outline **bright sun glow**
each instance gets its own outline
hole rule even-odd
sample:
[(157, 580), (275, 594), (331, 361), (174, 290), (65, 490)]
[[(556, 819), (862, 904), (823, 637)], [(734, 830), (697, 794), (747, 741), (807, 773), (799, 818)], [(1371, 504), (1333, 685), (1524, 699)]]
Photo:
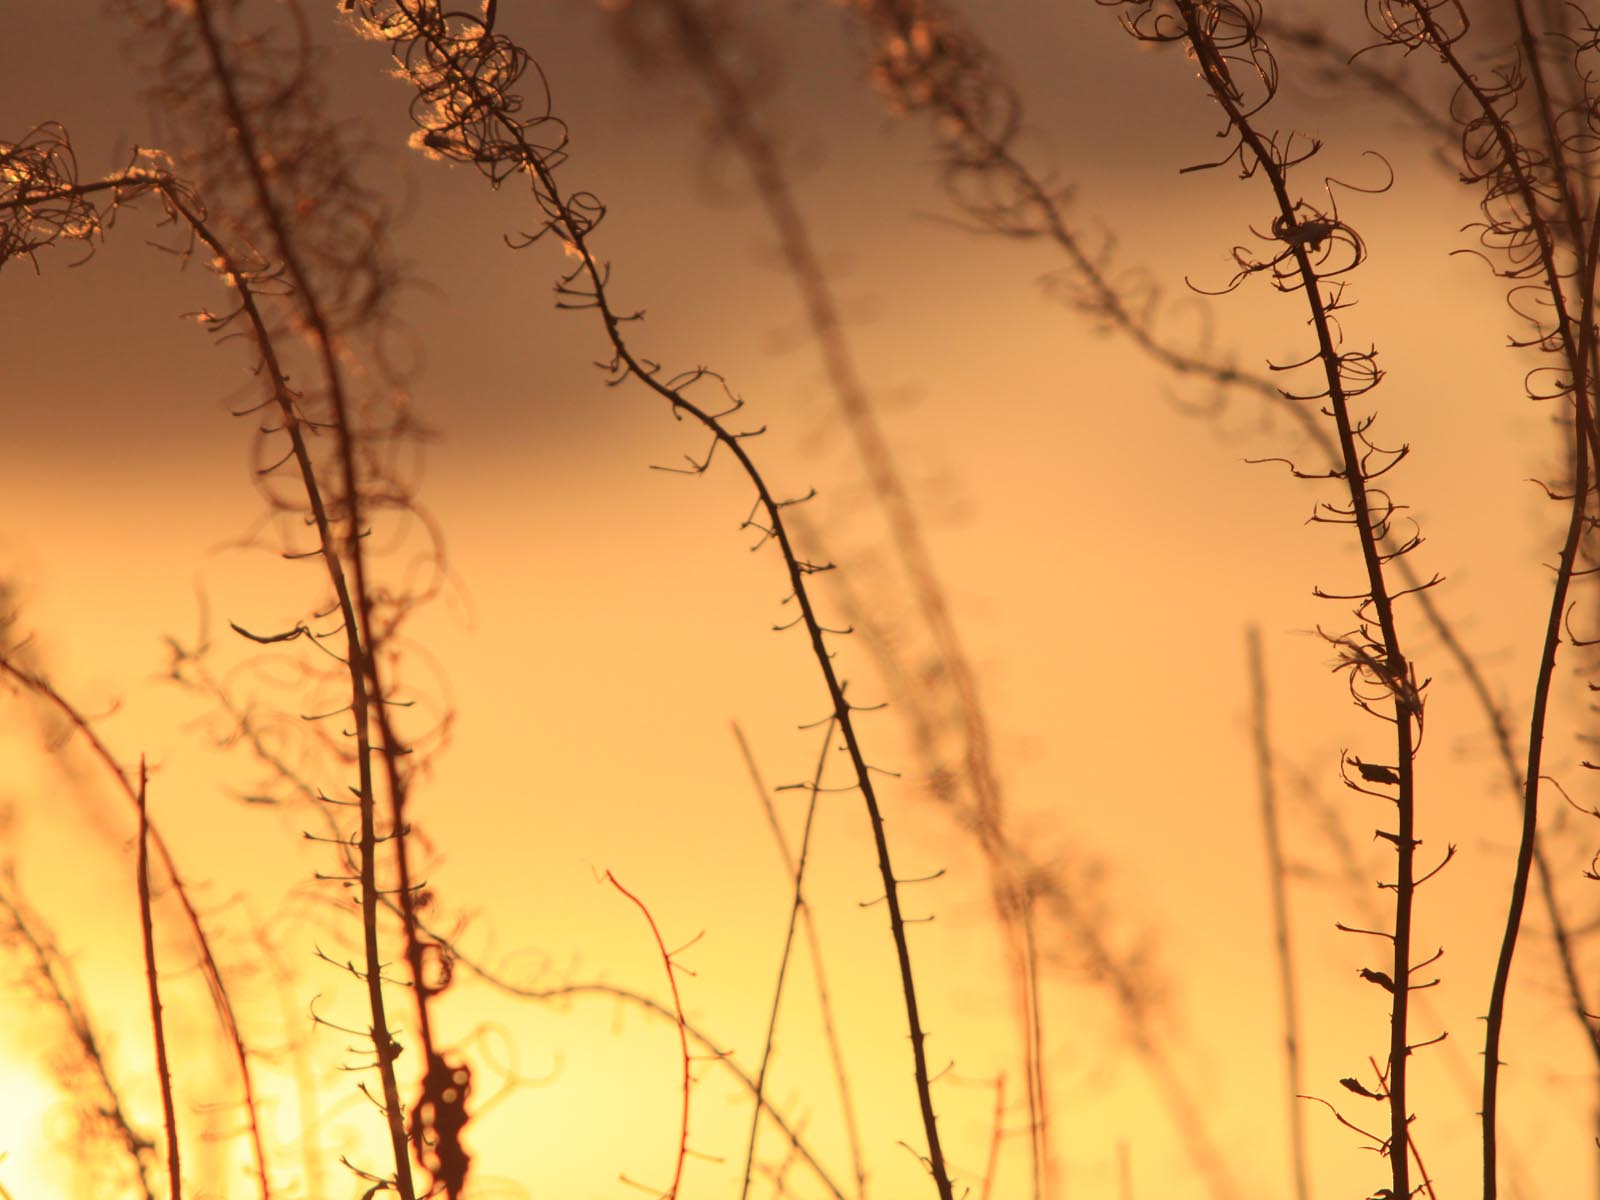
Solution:
[(58, 1139), (52, 1132), (57, 1128), (56, 1118), (66, 1102), (60, 1090), (46, 1079), (39, 1067), (20, 1057), (14, 1057), (0, 1066), (0, 1127), (4, 1132), (0, 1139), (0, 1196), (44, 1196), (57, 1191), (59, 1161), (55, 1150)]

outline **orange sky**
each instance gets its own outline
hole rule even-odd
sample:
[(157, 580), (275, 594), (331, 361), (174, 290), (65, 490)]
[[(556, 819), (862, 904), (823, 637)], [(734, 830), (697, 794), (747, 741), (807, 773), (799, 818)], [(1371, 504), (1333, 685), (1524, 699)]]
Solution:
[[(1145, 957), (1161, 1043), (1247, 1198), (1288, 1195), (1279, 1024), (1245, 682), (1245, 627), (1263, 628), (1291, 849), (1308, 1089), (1372, 1128), (1380, 1110), (1337, 1086), (1387, 1044), (1385, 997), (1356, 977), (1371, 948), (1332, 929), (1361, 919), (1390, 860), (1369, 834), (1385, 815), (1337, 781), (1340, 749), (1381, 759), (1383, 731), (1354, 711), (1314, 626), (1343, 628), (1345, 605), (1312, 599), (1311, 587), (1350, 591), (1359, 567), (1348, 531), (1304, 523), (1322, 492), (1254, 459), (1292, 451), (1291, 431), (1241, 399), (1213, 420), (1180, 411), (1207, 398), (1065, 311), (1039, 282), (1060, 265), (1043, 245), (981, 237), (951, 226), (922, 124), (890, 118), (861, 77), (860, 36), (844, 10), (816, 2), (750, 18), (780, 69), (770, 112), (979, 674), (1019, 838), (1101, 912), (1110, 944)], [(757, 1058), (789, 902), (781, 865), (729, 727), (740, 723), (770, 784), (807, 776), (828, 699), (796, 633), (774, 634), (787, 586), (771, 548), (749, 554), (749, 487), (725, 461), (699, 480), (649, 470), (705, 448), (642, 389), (602, 387), (598, 323), (551, 307), (559, 246), (510, 253), (501, 239), (531, 222), (521, 193), (404, 153), (406, 90), (383, 76), (382, 52), (331, 27), (311, 11), (341, 119), (371, 131), (409, 280), (398, 312), (418, 357), (413, 407), (434, 430), (416, 495), (444, 529), (452, 586), (410, 626), (407, 680), (454, 713), (453, 738), (415, 798), (441, 914), (474, 953), (531, 987), (598, 980), (664, 997), (663, 968), (640, 914), (600, 879), (611, 869), (683, 951), (685, 1006), (747, 1069)], [(310, 874), (335, 868), (304, 810), (240, 804), (262, 774), (241, 752), (215, 749), (205, 707), (163, 682), (167, 636), (193, 639), (204, 593), (218, 669), (266, 708), (297, 713), (306, 701), (271, 682), (296, 653), (242, 644), (226, 627), (283, 628), (321, 599), (315, 568), (235, 545), (259, 517), (246, 422), (226, 415), (252, 381), (243, 344), (212, 345), (183, 314), (221, 301), (214, 278), (151, 250), (152, 213), (130, 208), (83, 267), (60, 249), (0, 274), (7, 370), (0, 378), (0, 575), (14, 582), (38, 661), (126, 761), (149, 756), (152, 808), (218, 928), (262, 1056), (285, 1194), (352, 1192), (338, 1153), (383, 1162), (342, 1034), (310, 1028), (311, 1015), (360, 1026), (358, 986), (312, 954), (350, 955), (356, 923)], [(1339, 197), (1373, 257), (1352, 281), (1346, 338), (1382, 351), (1381, 435), (1415, 446), (1393, 484), (1429, 539), (1416, 559), (1520, 723), (1528, 702), (1559, 516), (1526, 478), (1554, 473), (1547, 416), (1525, 401), (1500, 286), (1459, 248), (1471, 201), (1387, 114), (1296, 88), (1279, 105), (1328, 140), (1326, 171), (1363, 179), (1362, 149), (1383, 149), (1398, 171), (1389, 195)], [(642, 351), (673, 369), (714, 365), (769, 431), (752, 447), (780, 493), (820, 492), (810, 514), (851, 578), (894, 621), (907, 606), (872, 563), (883, 538), (772, 241), (732, 156), (705, 152), (700, 94), (688, 78), (645, 82), (624, 68), (593, 6), (566, 0), (530, 12), (502, 3), (501, 28), (535, 51), (573, 138), (567, 177), (610, 205), (598, 238)], [(1105, 11), (999, 0), (972, 16), (1008, 65), (1029, 107), (1025, 153), (1078, 185), (1073, 211), (1168, 290), (1226, 281), (1231, 246), (1271, 220), (1265, 189), (1228, 172), (1177, 174), (1214, 153), (1213, 110), (1177, 54), (1140, 54)], [(625, 1197), (666, 1186), (677, 1132), (677, 1051), (672, 1027), (611, 1000), (532, 1005), (465, 978), (440, 1001), (443, 1028), (475, 1057), (480, 1100), (522, 1077), (469, 1125), (479, 1196)], [(1477, 1101), (1458, 1082), (1473, 1071), (1516, 832), (1479, 712), (1412, 610), (1410, 652), (1434, 683), (1421, 765), (1423, 857), (1455, 842), (1459, 860), (1421, 895), (1418, 947), (1447, 949), (1418, 1034), (1449, 1028), (1450, 1043), (1415, 1060), (1416, 1134), (1442, 1194), (1475, 1187)], [(131, 817), (76, 747), (49, 761), (26, 706), (7, 698), (0, 722), (0, 791), (20, 887), (59, 932), (145, 1129), (156, 1129), (132, 894)], [(974, 1187), (988, 1154), (996, 1076), (1006, 1075), (1009, 1130), (1022, 1123), (1014, 1024), (980, 856), (925, 796), (896, 709), (862, 719), (872, 760), (905, 773), (884, 788), (901, 873), (946, 875), (909, 891), (918, 966), (950, 1160)], [(1209, 1195), (1114, 1004), (1059, 935), (1048, 946), (1045, 1041), (1062, 1183), (1076, 1194), (1174, 1198)], [(920, 1138), (886, 922), (858, 796), (823, 797), (810, 887), (877, 1197), (921, 1195)], [(115, 168), (156, 134), (101, 6), (68, 0), (16, 10), (0, 55), (0, 140), (52, 118), (72, 130), (84, 176)], [(1527, 1196), (1592, 1187), (1591, 1079), (1534, 914), (1513, 998), (1504, 1129)], [(43, 1101), (60, 1057), (60, 1021), (28, 991), (21, 953), (9, 955), (0, 1180), (20, 1198), (80, 1190), (64, 1103)], [(174, 914), (163, 912), (194, 1184), (246, 1196), (237, 1144), (201, 1149), (202, 1128), (234, 1128), (228, 1064), (209, 1047), (210, 1014)], [(796, 968), (771, 1088), (838, 1179), (851, 1173), (807, 970)], [(749, 1105), (714, 1062), (699, 1060), (685, 1196), (735, 1194)], [(1301, 309), (1260, 285), (1206, 306), (1215, 341), (1249, 367), (1308, 353)], [(1317, 1196), (1382, 1186), (1385, 1167), (1314, 1103), (1307, 1110)], [(1578, 681), (1567, 675), (1546, 769), (1584, 803)], [(303, 1038), (329, 1120), (304, 1140), (284, 1044)], [(1340, 816), (1369, 880), (1353, 897), (1299, 779)], [(1557, 857), (1576, 912), (1588, 914), (1593, 831), (1575, 821)], [(885, 693), (860, 640), (840, 644), (840, 667), (863, 704)], [(1027, 1195), (1024, 1139), (1004, 1142), (994, 1196)], [(268, 928), (292, 976), (281, 993), (251, 939), (252, 922)], [(777, 800), (792, 839), (804, 815), (797, 792)], [(821, 1195), (798, 1169), (792, 1195)]]

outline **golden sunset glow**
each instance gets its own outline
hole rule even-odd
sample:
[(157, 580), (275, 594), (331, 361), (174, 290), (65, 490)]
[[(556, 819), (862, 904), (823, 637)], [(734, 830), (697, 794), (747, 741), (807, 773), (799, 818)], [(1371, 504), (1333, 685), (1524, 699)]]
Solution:
[[(561, 1), (440, 6), (429, 0), (65, 0), (8, 11), (0, 82), (0, 1197), (43, 1198), (1047, 1200), (1566, 1197), (1595, 1192), (1600, 801), (1594, 781), (1596, 497), (1593, 114), (1600, 111), (1600, 28), (1576, 6), (1392, 0), (1377, 27), (1327, 5), (1185, 0)], [(143, 806), (151, 950), (139, 898)]]

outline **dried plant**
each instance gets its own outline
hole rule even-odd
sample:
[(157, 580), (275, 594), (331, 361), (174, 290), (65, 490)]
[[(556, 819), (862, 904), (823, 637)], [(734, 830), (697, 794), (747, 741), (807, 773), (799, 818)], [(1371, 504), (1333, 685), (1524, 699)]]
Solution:
[[(1034, 1196), (1048, 1194), (1050, 1142), (1038, 947), (1037, 878), (1051, 873), (1019, 847), (1011, 824), (976, 672), (956, 627), (946, 589), (923, 532), (917, 504), (890, 447), (831, 284), (776, 141), (762, 114), (763, 63), (770, 57), (754, 47), (729, 13), (685, 0), (634, 0), (615, 9), (614, 23), (619, 39), (635, 63), (647, 68), (678, 64), (702, 84), (711, 108), (712, 138), (727, 143), (746, 166), (801, 302), (834, 399), (889, 532), (889, 541), (930, 648), (919, 656), (921, 688), (896, 688), (895, 705), (915, 724), (930, 794), (950, 808), (978, 843), (989, 871), (992, 902), (1007, 952), (1021, 1042)], [(876, 635), (867, 639), (887, 679), (904, 673), (889, 639)], [(881, 604), (858, 605), (845, 598), (853, 626), (869, 626)]]
[[(299, 1139), (305, 1179), (288, 1183), (290, 1154), (270, 1136), (277, 1097), (251, 1011), (235, 1007), (245, 969), (211, 942), (221, 923), (190, 894), (207, 863), (180, 868), (155, 822), (168, 800), (160, 772), (119, 758), (100, 722), (47, 678), (0, 588), (0, 680), (50, 719), (43, 753), (65, 760), (67, 737), (86, 744), (128, 804), (129, 911), (141, 917), (152, 1106), (128, 1098), (69, 961), (8, 875), (0, 907), (32, 992), (67, 1023), (79, 1096), (100, 1114), (92, 1140), (115, 1144), (117, 1185), (149, 1200), (164, 1177), (172, 1197), (228, 1191), (183, 1089), (199, 1068), (184, 1043), (215, 1043), (249, 1155), (250, 1194), (470, 1199), (495, 1193), (477, 1121), (520, 1078), (453, 1022), (476, 995), (555, 1006), (590, 997), (646, 1013), (676, 1040), (671, 1182), (648, 1189), (671, 1198), (697, 1191), (694, 1164), (711, 1155), (696, 1089), (714, 1076), (739, 1090), (739, 1194), (867, 1196), (877, 1161), (847, 1039), (835, 1020), (841, 987), (811, 919), (817, 825), (833, 792), (861, 797), (880, 904), (913, 1086), (886, 1107), (921, 1120), (914, 1156), (940, 1198), (1091, 1191), (1057, 1168), (1084, 1135), (1051, 1053), (1100, 1041), (1049, 985), (1076, 972), (1095, 984), (1177, 1135), (1194, 1186), (1217, 1197), (1258, 1195), (1270, 1145), (1224, 1141), (1206, 1078), (1186, 1066), (1163, 976), (1115, 932), (1124, 920), (1074, 842), (1066, 861), (1018, 817), (978, 667), (959, 631), (922, 499), (905, 478), (781, 140), (773, 71), (732, 0), (633, 0), (604, 6), (636, 66), (685, 69), (704, 86), (716, 139), (747, 167), (887, 533), (904, 611), (866, 571), (837, 571), (815, 550), (837, 535), (773, 483), (732, 386), (704, 365), (675, 370), (650, 359), (601, 250), (606, 203), (576, 183), (563, 96), (520, 39), (527, 14), (409, 0), (253, 5), (240, 0), (120, 0), (115, 8), (147, 79), (161, 149), (135, 147), (112, 171), (83, 175), (65, 127), (47, 120), (0, 144), (0, 266), (83, 265), (130, 210), (227, 299), (191, 315), (246, 356), (252, 463), (266, 514), (249, 541), (314, 567), (318, 595), (286, 620), (265, 606), (227, 613), (237, 649), (292, 681), (290, 700), (269, 702), (228, 668), (205, 626), (192, 646), (171, 640), (170, 676), (207, 711), (199, 727), (267, 778), (259, 797), (302, 818), (325, 863), (274, 920), (310, 920), (333, 948), (316, 950), (363, 1010), (343, 1023), (313, 1002), (299, 1017), (307, 1031), (348, 1035), (349, 1096), (384, 1151), (357, 1135), (339, 1183), (321, 1175), (322, 1128)], [(1037, 244), (1055, 297), (1129, 354), (1230, 404), (1244, 399), (1290, 416), (1297, 440), (1262, 457), (1318, 490), (1311, 523), (1336, 528), (1360, 579), (1323, 591), (1346, 614), (1319, 632), (1356, 709), (1381, 721), (1379, 737), (1334, 749), (1352, 804), (1313, 840), (1275, 802), (1283, 729), (1269, 740), (1262, 638), (1249, 639), (1252, 734), (1272, 912), (1287, 1083), (1253, 1088), (1263, 1116), (1287, 1092), (1294, 1195), (1316, 1193), (1306, 1110), (1386, 1160), (1378, 1198), (1434, 1197), (1448, 1116), (1419, 1103), (1432, 1046), (1449, 1036), (1476, 1092), (1483, 1196), (1518, 1191), (1506, 1092), (1533, 939), (1565, 1026), (1583, 1031), (1582, 1078), (1600, 1087), (1600, 1026), (1587, 980), (1597, 924), (1575, 901), (1600, 807), (1563, 777), (1552, 748), (1569, 715), (1560, 670), (1593, 671), (1593, 603), (1579, 588), (1598, 569), (1595, 279), (1600, 270), (1600, 24), (1582, 5), (1520, 0), (1481, 13), (1461, 0), (1372, 0), (1364, 36), (1254, 0), (1098, 0), (1137, 45), (1181, 60), (1220, 119), (1220, 150), (1179, 174), (1220, 169), (1240, 176), (1237, 205), (1271, 205), (1237, 237), (1222, 272), (1184, 276), (1201, 298), (1266, 286), (1296, 302), (1306, 341), (1296, 350), (1179, 337), (1165, 269), (1131, 268), (1075, 214), (1063, 173), (1032, 158), (1022, 93), (966, 13), (937, 0), (851, 0), (841, 4), (881, 100), (929, 129), (940, 188), (968, 234)], [(532, 980), (479, 951), (466, 917), (445, 917), (424, 875), (432, 847), (415, 817), (419, 786), (450, 725), (414, 711), (407, 623), (447, 580), (441, 536), (415, 498), (421, 429), (391, 350), (406, 274), (388, 243), (399, 203), (365, 137), (331, 116), (338, 93), (319, 63), (321, 26), (335, 7), (346, 25), (385, 46), (408, 95), (412, 149), (530, 198), (514, 248), (560, 249), (555, 307), (579, 311), (604, 341), (603, 382), (649, 395), (705, 440), (679, 473), (706, 476), (717, 456), (732, 460), (753, 500), (741, 527), (780, 564), (816, 695), (794, 707), (828, 738), (800, 792), (805, 823), (792, 843), (741, 733), (740, 743), (781, 849), (785, 931), (760, 1030), (738, 1048), (700, 1018), (659, 896), (599, 872), (644, 914), (669, 979), (650, 992), (578, 972)], [(1478, 199), (1474, 250), (1504, 282), (1529, 396), (1555, 415), (1544, 486), (1562, 522), (1525, 698), (1509, 704), (1419, 556), (1406, 442), (1379, 432), (1379, 355), (1355, 302), (1370, 272), (1356, 210), (1392, 203), (1391, 182), (1447, 153)], [(919, 913), (886, 824), (895, 811), (849, 654), (870, 656), (926, 783), (969, 841), (1011, 998), (1011, 1067), (945, 1069), (927, 1047), (931, 960), (913, 956)], [(1489, 732), (1494, 785), (1520, 806), (1492, 972), (1447, 976), (1486, 997), (1482, 1056), (1464, 1055), (1425, 994), (1445, 977), (1424, 886), (1451, 862), (1457, 818), (1422, 747), (1429, 697), (1458, 690)], [(1332, 953), (1381, 946), (1347, 967), (1387, 1009), (1387, 1045), (1341, 1078), (1341, 1104), (1306, 1066), (1322, 1035), (1299, 1015), (1307, 950), (1293, 864), (1321, 854), (1368, 875), (1350, 830), (1371, 824), (1383, 856), (1376, 918), (1367, 892)], [(1349, 178), (1322, 177), (1323, 133), (1276, 129), (1295, 90), (1312, 86), (1378, 98), (1418, 130), (1416, 161), (1372, 153)], [(799, 933), (806, 933), (836, 1098), (774, 1094)], [(217, 1036), (179, 1038), (168, 1007), (190, 973), (211, 993)], [(159, 938), (165, 920), (181, 921), (197, 967), (189, 973)], [(961, 1101), (951, 1084), (982, 1090), (982, 1115), (950, 1131)], [(1116, 1187), (1132, 1195), (1134, 1139), (1120, 1141)], [(836, 1106), (846, 1142), (828, 1148), (815, 1114)], [(1160, 749), (1167, 727), (1141, 712), (1142, 742)], [(1344, 1105), (1382, 1106), (1381, 1130)], [(1419, 663), (1448, 662), (1437, 684)]]
[(1257, 245), (1237, 245), (1232, 253), (1236, 271), (1221, 287), (1228, 292), (1256, 277), (1265, 278), (1277, 291), (1303, 296), (1317, 345), (1313, 354), (1274, 366), (1275, 370), (1316, 372), (1316, 381), (1292, 388), (1293, 399), (1325, 404), (1335, 428), (1341, 463), (1332, 473), (1346, 494), (1341, 500), (1319, 502), (1313, 521), (1353, 527), (1363, 558), (1364, 588), (1331, 594), (1330, 598), (1356, 601), (1353, 628), (1323, 635), (1335, 651), (1356, 705), (1393, 726), (1392, 762), (1371, 762), (1350, 754), (1345, 782), (1351, 789), (1395, 805), (1394, 828), (1376, 831), (1395, 848), (1394, 901), (1392, 931), (1354, 930), (1390, 943), (1389, 971), (1364, 967), (1362, 975), (1391, 996), (1390, 1043), (1377, 1085), (1389, 1108), (1389, 1135), (1382, 1143), (1392, 1170), (1391, 1195), (1410, 1197), (1408, 1071), (1413, 1044), (1409, 1018), (1410, 992), (1431, 982), (1414, 982), (1415, 972), (1439, 956), (1416, 962), (1412, 947), (1415, 892), (1455, 851), (1419, 877), (1417, 867), (1416, 751), (1422, 734), (1427, 683), (1404, 652), (1394, 603), (1404, 594), (1389, 582), (1386, 566), (1421, 543), (1415, 532), (1390, 549), (1385, 543), (1402, 510), (1379, 481), (1404, 459), (1408, 447), (1388, 448), (1372, 437), (1375, 415), (1351, 407), (1381, 380), (1375, 349), (1346, 350), (1337, 314), (1345, 307), (1346, 278), (1367, 256), (1363, 240), (1332, 206), (1322, 208), (1291, 188), (1290, 172), (1315, 156), (1320, 144), (1302, 135), (1259, 132), (1258, 123), (1277, 90), (1278, 66), (1259, 30), (1259, 10), (1252, 4), (1175, 2), (1116, 4), (1125, 29), (1143, 42), (1183, 44), (1224, 116), (1228, 153), (1195, 169), (1236, 166), (1242, 179), (1260, 178), (1271, 190), (1277, 209), (1269, 231), (1251, 231)]
[(799, 614), (794, 623), (807, 633), (869, 817), (903, 993), (929, 1170), (942, 1200), (953, 1200), (954, 1192), (939, 1137), (900, 890), (905, 882), (895, 874), (872, 773), (851, 714), (859, 708), (846, 700), (826, 639), (844, 632), (825, 627), (815, 611), (806, 578), (828, 567), (802, 558), (792, 543), (783, 512), (808, 497), (778, 499), (743, 444), (754, 434), (732, 430), (725, 421), (741, 407), (737, 398), (721, 409), (706, 408), (689, 397), (691, 387), (717, 377), (703, 367), (664, 377), (659, 365), (637, 357), (621, 328), (640, 315), (616, 311), (608, 293), (610, 270), (591, 247), (591, 236), (605, 215), (604, 204), (593, 193), (564, 189), (555, 176), (566, 155), (565, 129), (549, 109), (528, 111), (526, 98), (516, 90), (533, 61), (516, 43), (492, 30), (492, 11), (479, 18), (450, 15), (435, 5), (401, 0), (393, 4), (359, 1), (351, 5), (369, 34), (386, 42), (418, 94), (411, 113), (418, 126), (414, 144), (441, 159), (471, 164), (496, 187), (519, 174), (530, 187), (540, 222), (521, 238), (522, 247), (554, 233), (577, 261), (557, 285), (559, 307), (594, 311), (602, 323), (614, 356), (605, 366), (614, 383), (632, 379), (667, 402), (674, 413), (696, 420), (712, 438), (705, 458), (690, 461), (690, 474), (704, 473), (719, 448), (736, 460), (758, 495), (746, 524), (778, 547)]

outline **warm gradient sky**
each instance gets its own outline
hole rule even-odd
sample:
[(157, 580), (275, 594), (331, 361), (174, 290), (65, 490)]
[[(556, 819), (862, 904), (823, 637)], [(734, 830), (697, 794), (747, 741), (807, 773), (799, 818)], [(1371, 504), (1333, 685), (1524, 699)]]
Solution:
[[(1360, 923), (1391, 860), (1369, 837), (1384, 815), (1338, 782), (1340, 749), (1383, 760), (1383, 729), (1354, 711), (1315, 626), (1344, 629), (1348, 607), (1310, 594), (1355, 589), (1355, 544), (1346, 529), (1305, 523), (1322, 491), (1256, 459), (1296, 449), (1289, 427), (1242, 397), (1208, 417), (1209, 391), (1170, 377), (1051, 298), (1051, 249), (960, 229), (939, 190), (926, 125), (890, 116), (867, 82), (862, 35), (845, 7), (796, 1), (736, 6), (770, 59), (776, 91), (765, 106), (850, 323), (848, 335), (913, 491), (981, 682), (1018, 837), (1102, 913), (1107, 942), (1144, 962), (1159, 1041), (1248, 1200), (1288, 1194), (1278, 1006), (1249, 723), (1245, 628), (1263, 629), (1294, 883), (1308, 1090), (1375, 1128), (1379, 1110), (1337, 1087), (1387, 1044), (1385, 996), (1355, 976), (1371, 949), (1331, 924)], [(416, 495), (444, 532), (452, 584), (412, 626), (407, 678), (454, 714), (453, 739), (416, 795), (440, 914), (481, 958), (530, 986), (602, 981), (663, 996), (662, 967), (638, 913), (598, 879), (609, 869), (648, 905), (682, 959), (685, 1006), (747, 1068), (757, 1060), (789, 898), (782, 867), (729, 726), (742, 725), (769, 784), (808, 776), (827, 699), (797, 634), (772, 634), (787, 586), (771, 548), (749, 554), (749, 487), (724, 461), (699, 480), (649, 469), (705, 447), (640, 387), (604, 388), (598, 322), (551, 306), (560, 246), (510, 253), (501, 238), (531, 225), (523, 192), (407, 154), (406, 87), (386, 77), (382, 49), (335, 28), (332, 2), (308, 6), (337, 112), (370, 134), (409, 281), (400, 308), (416, 413), (434, 429)], [(253, 385), (243, 343), (211, 344), (183, 314), (220, 300), (215, 280), (160, 253), (151, 212), (129, 208), (85, 264), (59, 249), (0, 274), (0, 577), (14, 585), (35, 658), (123, 758), (153, 763), (151, 805), (223, 935), (264, 1061), (304, 1038), (327, 1122), (315, 1126), (327, 1196), (353, 1193), (336, 1153), (381, 1162), (341, 1033), (310, 1029), (310, 1013), (360, 1025), (357, 985), (311, 953), (347, 954), (355, 926), (310, 874), (334, 869), (304, 810), (240, 804), (262, 775), (241, 753), (215, 750), (204, 707), (163, 681), (169, 635), (190, 641), (204, 615), (233, 685), (293, 714), (309, 703), (283, 681), (290, 650), (254, 651), (226, 631), (289, 626), (321, 599), (313, 569), (240, 544), (260, 519), (245, 422), (226, 413)], [(1380, 437), (1415, 447), (1392, 485), (1428, 538), (1417, 559), (1517, 721), (1524, 722), (1559, 515), (1527, 477), (1554, 474), (1555, 435), (1524, 397), (1501, 288), (1462, 247), (1471, 198), (1385, 107), (1335, 95), (1300, 73), (1273, 111), (1326, 140), (1326, 167), (1299, 178), (1319, 204), (1321, 175), (1381, 179), (1362, 151), (1384, 151), (1397, 171), (1389, 194), (1339, 196), (1373, 258), (1352, 280), (1345, 336), (1383, 354)], [(810, 515), (849, 578), (892, 624), (908, 610), (878, 559), (883, 535), (773, 243), (734, 155), (706, 148), (702, 94), (689, 76), (642, 77), (625, 64), (594, 4), (500, 2), (499, 27), (536, 54), (573, 141), (565, 178), (608, 202), (598, 241), (642, 352), (674, 369), (715, 366), (769, 431), (752, 446), (780, 493), (821, 492)], [(1261, 181), (1177, 169), (1215, 155), (1214, 111), (1178, 53), (1141, 53), (1104, 9), (990, 0), (970, 14), (1025, 98), (1027, 158), (1075, 191), (1071, 212), (1174, 295), (1227, 280), (1230, 248), (1272, 217)], [(480, 1102), (520, 1076), (469, 1128), (485, 1195), (624, 1198), (665, 1184), (676, 1137), (677, 1063), (671, 1026), (610, 1000), (530, 1005), (463, 981), (441, 1002), (448, 1034), (478, 1055)], [(1421, 896), (1419, 947), (1447, 949), (1418, 1034), (1452, 1033), (1414, 1067), (1418, 1141), (1443, 1195), (1474, 1190), (1477, 1100), (1469, 1092), (1516, 831), (1479, 711), (1412, 611), (1411, 654), (1435, 680), (1421, 765), (1424, 854), (1456, 842), (1459, 860)], [(146, 1128), (153, 1128), (126, 811), (75, 747), (46, 757), (27, 707), (8, 698), (0, 712), (0, 790), (19, 887), (56, 927)], [(1014, 1028), (979, 855), (924, 795), (895, 708), (864, 721), (874, 760), (906, 773), (885, 785), (890, 831), (905, 875), (947, 872), (909, 900), (937, 920), (914, 931), (949, 1152), (964, 1180), (982, 1175), (998, 1074), (1021, 1122)], [(1063, 1183), (1080, 1197), (1209, 1195), (1114, 1004), (1068, 939), (1050, 935), (1044, 1037)], [(915, 1105), (887, 932), (857, 796), (823, 797), (811, 887), (877, 1197), (920, 1195)], [(52, 119), (69, 128), (86, 178), (158, 140), (120, 18), (89, 0), (5, 6), (0, 52), (0, 140)], [(1592, 1064), (1564, 1011), (1536, 911), (1513, 1000), (1505, 1100), (1511, 1157), (1528, 1196), (1593, 1191)], [(49, 1090), (63, 1052), (59, 1018), (20, 983), (0, 1025), (0, 1179), (17, 1197), (63, 1195), (75, 1184), (65, 1104)], [(850, 1171), (808, 979), (798, 974), (770, 1086), (840, 1179)], [(1227, 299), (1175, 308), (1169, 327), (1184, 336), (1209, 321), (1215, 345), (1251, 369), (1311, 352), (1299, 305), (1257, 283)], [(180, 1124), (233, 1129), (227, 1063), (207, 1050), (210, 1018), (175, 923), (165, 941), (187, 1067)], [(688, 1196), (735, 1195), (748, 1105), (715, 1064), (699, 1063)], [(1315, 1104), (1307, 1110), (1317, 1196), (1380, 1187), (1384, 1166)], [(1546, 768), (1583, 802), (1578, 685), (1568, 674)], [(1598, 831), (1578, 825), (1556, 856), (1576, 914), (1595, 912), (1582, 877)], [(195, 1149), (194, 1179), (225, 1195), (247, 1194), (227, 1151)], [(864, 643), (845, 641), (839, 663), (862, 703), (885, 695)], [(1352, 893), (1318, 814), (1332, 806), (1369, 881)], [(1003, 1143), (995, 1196), (1026, 1195), (1024, 1141)], [(301, 1144), (293, 1084), (282, 1082), (269, 1110), (276, 1142)], [(282, 995), (252, 940), (252, 922), (268, 930), (292, 979)], [(281, 1159), (287, 1195), (317, 1183), (295, 1148)], [(777, 802), (792, 838), (804, 811), (788, 791)]]

